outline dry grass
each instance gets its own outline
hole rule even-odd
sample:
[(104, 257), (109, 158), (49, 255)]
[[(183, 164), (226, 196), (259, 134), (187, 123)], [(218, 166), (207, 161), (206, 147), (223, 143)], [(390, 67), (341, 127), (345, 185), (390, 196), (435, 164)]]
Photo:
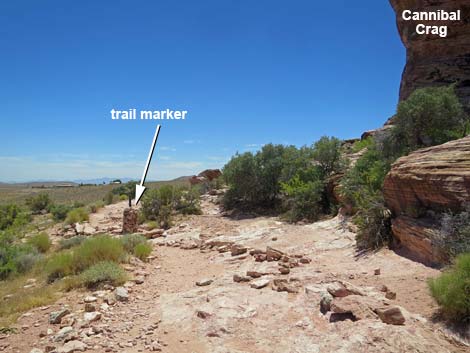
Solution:
[[(29, 196), (42, 192), (47, 192), (54, 203), (63, 204), (72, 204), (76, 202), (87, 204), (102, 200), (108, 192), (120, 185), (77, 186), (66, 188), (55, 188), (48, 184), (44, 185), (44, 188), (32, 187), (26, 184), (0, 184), (0, 204), (6, 204), (13, 203), (22, 205)], [(145, 186), (152, 188), (167, 184), (174, 185), (190, 185), (186, 180), (176, 180), (174, 181), (148, 182)]]
[[(60, 297), (63, 284), (59, 283), (48, 285), (44, 276), (42, 277), (37, 276), (33, 277), (31, 273), (11, 280), (0, 282), (0, 328), (4, 327), (8, 327), (14, 323), (20, 315), (29, 310), (52, 303)], [(24, 287), (29, 278), (36, 278), (36, 282), (35, 287), (26, 289)], [(6, 295), (13, 295), (9, 299), (4, 299)]]

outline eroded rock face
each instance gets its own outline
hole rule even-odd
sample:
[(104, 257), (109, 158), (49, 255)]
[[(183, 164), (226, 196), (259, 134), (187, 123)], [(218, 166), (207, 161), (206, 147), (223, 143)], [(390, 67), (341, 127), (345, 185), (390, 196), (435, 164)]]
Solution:
[(461, 209), (463, 203), (470, 201), (470, 136), (440, 145), (415, 151), (404, 157), (400, 158), (392, 165), (392, 169), (386, 177), (384, 183), (384, 195), (387, 205), (396, 216), (403, 214), (415, 217), (423, 210), (429, 209), (438, 211), (457, 210)]
[(190, 184), (193, 185), (209, 182), (221, 176), (222, 174), (220, 170), (218, 169), (208, 169), (203, 171), (196, 176), (192, 176), (189, 180)]
[(400, 242), (402, 246), (420, 261), (433, 264), (443, 262), (443, 257), (435, 245), (434, 240), (439, 227), (436, 221), (425, 217), (426, 210), (433, 210), (439, 212), (450, 210), (458, 211), (462, 209), (463, 204), (470, 201), (470, 136), (440, 145), (415, 151), (408, 155), (397, 160), (392, 166), (391, 170), (385, 179), (383, 191), (387, 206), (391, 209), (395, 217), (392, 221), (392, 230), (394, 235)]
[[(415, 89), (424, 87), (448, 85), (456, 82), (456, 91), (467, 111), (470, 111), (470, 50), (468, 44), (470, 40), (470, 2), (466, 0), (389, 0), (396, 13), (398, 30), (403, 43), (407, 51), (407, 62), (402, 77), (400, 92), (400, 100), (406, 99)], [(448, 25), (447, 37), (442, 38), (437, 35), (416, 35), (416, 25), (421, 22), (402, 20), (402, 12), (407, 9), (417, 11), (434, 11), (439, 10), (452, 11), (461, 10), (462, 16), (462, 21), (426, 21), (424, 25)]]

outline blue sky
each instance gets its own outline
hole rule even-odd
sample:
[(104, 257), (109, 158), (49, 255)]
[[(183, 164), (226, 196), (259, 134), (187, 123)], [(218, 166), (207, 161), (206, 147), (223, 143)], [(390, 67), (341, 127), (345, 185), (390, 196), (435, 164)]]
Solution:
[(176, 109), (189, 111), (186, 121), (164, 121), (147, 180), (159, 180), (192, 174), (209, 167), (220, 167), (237, 151), (255, 150), (267, 142), (301, 145), (310, 144), (323, 135), (351, 138), (360, 136), (363, 131), (378, 127), (395, 112), (401, 74), (405, 61), (405, 52), (397, 33), (394, 14), (387, 0), (366, 0), (359, 2), (340, 0), (334, 2), (257, 0), (145, 1), (17, 1), (0, 2), (0, 114), (1, 120), (0, 181), (79, 179), (102, 177), (140, 177), (157, 121), (111, 121), (110, 109)]

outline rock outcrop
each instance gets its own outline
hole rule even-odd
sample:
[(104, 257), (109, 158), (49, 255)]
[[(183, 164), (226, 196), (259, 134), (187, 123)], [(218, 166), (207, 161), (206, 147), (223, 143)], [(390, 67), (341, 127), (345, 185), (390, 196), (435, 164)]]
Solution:
[[(407, 62), (402, 77), (400, 92), (400, 100), (404, 100), (417, 88), (446, 85), (456, 83), (456, 91), (467, 111), (470, 111), (470, 50), (468, 44), (470, 40), (470, 2), (466, 0), (389, 0), (396, 13), (398, 31), (407, 52)], [(416, 25), (423, 22), (411, 21), (403, 21), (402, 12), (407, 9), (414, 11), (434, 11), (439, 10), (452, 11), (461, 10), (462, 21), (426, 21), (424, 25), (448, 25), (448, 36), (443, 38), (437, 35), (417, 35), (416, 30)]]
[(195, 176), (190, 177), (189, 181), (191, 185), (194, 185), (212, 181), (222, 175), (221, 171), (218, 169), (207, 169)]
[(442, 259), (438, 249), (434, 245), (433, 239), (438, 226), (432, 219), (426, 217), (426, 211), (431, 210), (439, 212), (450, 210), (459, 211), (464, 203), (470, 201), (470, 136), (440, 145), (415, 151), (407, 156), (398, 159), (385, 179), (383, 191), (386, 203), (393, 213), (392, 228), (394, 236), (398, 239), (405, 249), (421, 261), (428, 263), (439, 263)]
[(418, 216), (421, 210), (431, 209), (436, 211), (459, 210), (464, 202), (470, 201), (470, 136), (440, 145), (418, 150), (398, 159), (393, 165), (384, 182), (384, 195), (387, 205), (395, 215), (405, 214), (412, 216)]

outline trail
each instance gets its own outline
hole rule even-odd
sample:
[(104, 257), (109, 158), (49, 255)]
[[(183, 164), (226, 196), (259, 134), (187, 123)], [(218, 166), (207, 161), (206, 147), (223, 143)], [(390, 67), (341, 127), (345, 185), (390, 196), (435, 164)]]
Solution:
[[(102, 314), (102, 318), (89, 324), (83, 321), (84, 298), (92, 293), (78, 291), (68, 293), (52, 306), (33, 310), (19, 320), (20, 333), (0, 340), (0, 347), (6, 352), (29, 352), (34, 346), (44, 350), (48, 347), (64, 352), (64, 341), (53, 342), (61, 325), (72, 327), (74, 334), (65, 339), (85, 343), (89, 352), (137, 352), (158, 351), (175, 353), (208, 352), (223, 353), (250, 352), (256, 353), (365, 352), (464, 352), (466, 347), (458, 342), (438, 324), (430, 319), (436, 308), (427, 291), (425, 279), (438, 275), (438, 271), (401, 257), (386, 249), (359, 257), (354, 246), (354, 234), (343, 226), (348, 223), (338, 217), (308, 225), (290, 225), (268, 217), (233, 219), (223, 216), (212, 196), (204, 195), (202, 203), (203, 215), (190, 217), (167, 232), (167, 236), (151, 240), (155, 246), (149, 263), (137, 261), (124, 265), (134, 280), (127, 283), (130, 301), (105, 304), (103, 299), (110, 295), (108, 290), (93, 293), (97, 300), (95, 310)], [(322, 314), (319, 309), (319, 301), (327, 287), (341, 282), (355, 294), (333, 300), (356, 315), (352, 321), (338, 314), (338, 321), (332, 319), (332, 313)], [(229, 250), (233, 244), (265, 250), (268, 245), (286, 254), (290, 262), (298, 262), (289, 268), (290, 274), (280, 274), (280, 261), (258, 262), (248, 252), (233, 256)], [(114, 226), (126, 203), (105, 207), (89, 220), (94, 228)], [(401, 308), (406, 320), (404, 326), (383, 323), (371, 309), (376, 306)], [(59, 309), (68, 304), (71, 312), (60, 325), (48, 324), (48, 313)], [(269, 280), (269, 284), (260, 290), (250, 285), (263, 279)], [(383, 285), (396, 294), (396, 299), (385, 299)], [(247, 270), (263, 276), (256, 279), (246, 278)], [(209, 278), (213, 282), (201, 287), (195, 283)], [(250, 282), (234, 282), (234, 275), (239, 275)], [(280, 281), (290, 292), (275, 290)]]

